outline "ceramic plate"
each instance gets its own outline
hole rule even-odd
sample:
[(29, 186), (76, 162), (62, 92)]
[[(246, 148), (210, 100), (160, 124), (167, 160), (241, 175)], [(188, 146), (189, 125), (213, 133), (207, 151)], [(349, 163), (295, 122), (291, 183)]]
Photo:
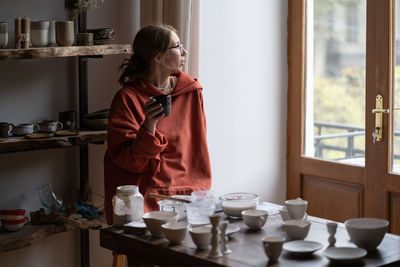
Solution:
[(329, 247), (331, 248), (327, 248), (324, 252), (323, 255), (332, 261), (339, 262), (349, 262), (358, 260), (362, 258), (367, 255), (367, 251), (366, 250), (361, 248), (347, 247)]
[(292, 254), (297, 255), (309, 255), (322, 248), (322, 244), (318, 242), (313, 241), (297, 240), (296, 241), (292, 241), (284, 243), (283, 245), (283, 249)]
[(63, 130), (55, 132), (55, 135), (58, 136), (74, 136), (79, 134), (79, 131), (75, 130)]
[(24, 136), (25, 138), (30, 139), (34, 139), (49, 138), (54, 136), (54, 134), (50, 133), (32, 133), (34, 134), (29, 134)]
[(228, 224), (226, 231), (226, 235), (228, 235), (228, 236), (238, 232), (240, 229), (240, 227), (236, 225), (230, 224)]

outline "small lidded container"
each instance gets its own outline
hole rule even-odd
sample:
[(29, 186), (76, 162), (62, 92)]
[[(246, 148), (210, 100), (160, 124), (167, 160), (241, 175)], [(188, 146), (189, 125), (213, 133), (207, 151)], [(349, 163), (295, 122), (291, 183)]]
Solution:
[(139, 191), (138, 186), (134, 185), (124, 185), (117, 187), (117, 191), (112, 200), (113, 208), (113, 224), (118, 226), (122, 226), (127, 223), (134, 221), (141, 221), (143, 216), (144, 208), (144, 200), (142, 195)]

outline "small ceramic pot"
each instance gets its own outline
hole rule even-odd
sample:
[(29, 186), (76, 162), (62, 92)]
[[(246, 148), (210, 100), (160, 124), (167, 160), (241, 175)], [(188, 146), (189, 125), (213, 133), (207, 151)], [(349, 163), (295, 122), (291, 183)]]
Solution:
[(8, 137), (10, 135), (14, 128), (14, 125), (10, 123), (6, 122), (0, 122), (0, 137)]
[(7, 23), (5, 22), (0, 22), (0, 48), (6, 48), (8, 43), (8, 36)]
[(76, 45), (79, 46), (86, 46), (93, 45), (93, 33), (77, 33), (75, 37), (76, 39)]
[(55, 21), (49, 21), (48, 39), (48, 46), (55, 46), (57, 45), (56, 38), (56, 34)]
[(24, 225), (26, 221), (25, 213), (25, 209), (17, 209), (13, 210), (0, 210), (0, 217), (2, 226), (5, 230), (10, 231), (17, 231), (23, 228)]
[(72, 21), (56, 21), (55, 26), (56, 24), (56, 41), (59, 46), (72, 46), (74, 43), (75, 39), (74, 26), (74, 22)]
[(38, 47), (43, 47), (48, 45), (49, 41), (48, 37), (49, 33), (49, 26), (50, 22), (48, 21), (32, 21), (30, 25), (31, 25), (31, 42), (33, 46)]

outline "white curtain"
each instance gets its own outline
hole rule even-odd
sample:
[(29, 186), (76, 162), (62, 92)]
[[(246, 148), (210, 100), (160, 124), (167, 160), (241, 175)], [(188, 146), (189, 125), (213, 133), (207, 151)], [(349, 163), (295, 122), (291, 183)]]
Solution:
[(200, 0), (141, 0), (141, 12), (140, 16), (141, 20), (141, 26), (152, 24), (167, 24), (172, 26), (178, 30), (180, 39), (188, 53), (185, 66), (183, 71), (196, 78), (198, 77), (199, 59), (199, 10)]

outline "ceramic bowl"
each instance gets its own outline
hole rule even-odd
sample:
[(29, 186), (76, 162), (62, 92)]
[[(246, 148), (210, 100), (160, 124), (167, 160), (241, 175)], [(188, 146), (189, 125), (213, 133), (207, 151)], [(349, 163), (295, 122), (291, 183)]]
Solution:
[(307, 236), (310, 229), (311, 223), (307, 221), (303, 220), (286, 220), (283, 225), (283, 229), (291, 240), (302, 240)]
[(212, 226), (211, 225), (208, 225), (204, 226), (194, 227), (190, 229), (189, 230), (190, 235), (198, 250), (203, 250), (208, 249), (209, 246), (211, 242), (211, 230)]
[(146, 225), (148, 230), (151, 232), (154, 237), (163, 237), (164, 235), (162, 230), (161, 225), (170, 222), (177, 222), (178, 218), (178, 214), (176, 212), (158, 211), (154, 211), (143, 214), (143, 219)]
[(359, 247), (363, 248), (367, 250), (371, 250), (376, 249), (384, 238), (385, 234), (388, 230), (389, 223), (387, 220), (375, 218), (356, 218), (348, 220), (344, 223), (351, 239), (353, 243), (354, 243)]
[(259, 198), (257, 194), (251, 193), (245, 193), (239, 192), (237, 193), (230, 193), (225, 195), (221, 197), (221, 203), (223, 211), (225, 214), (231, 217), (237, 218), (241, 218), (241, 213), (243, 210), (256, 209), (258, 204), (258, 200)]
[(185, 238), (188, 231), (189, 225), (188, 223), (184, 222), (171, 222), (161, 225), (162, 230), (165, 236), (171, 243), (178, 244), (182, 242)]
[(257, 230), (261, 228), (265, 225), (268, 216), (268, 212), (263, 210), (257, 210), (253, 209), (255, 210), (245, 210), (241, 212), (242, 217), (243, 221), (246, 225), (248, 227), (253, 230)]

